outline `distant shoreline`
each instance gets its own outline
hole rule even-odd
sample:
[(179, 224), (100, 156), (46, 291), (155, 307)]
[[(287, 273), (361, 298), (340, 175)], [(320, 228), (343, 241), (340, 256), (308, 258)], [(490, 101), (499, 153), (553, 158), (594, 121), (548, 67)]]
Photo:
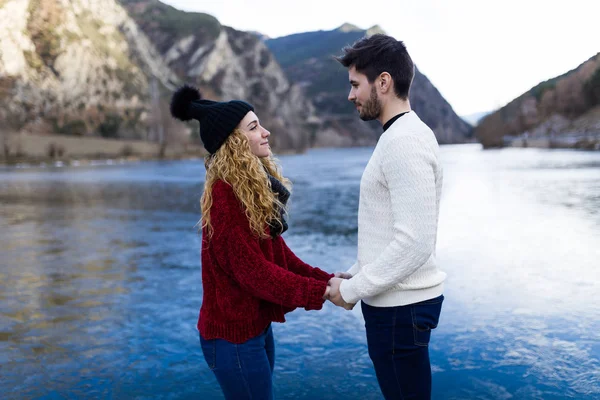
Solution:
[[(0, 134), (0, 167), (33, 168), (44, 168), (74, 166), (91, 166), (122, 165), (131, 163), (153, 161), (194, 160), (202, 162), (207, 153), (202, 145), (195, 143), (173, 143), (162, 145), (158, 143), (138, 140), (129, 140), (107, 139), (95, 137), (78, 137), (55, 135), (12, 134)], [(279, 151), (276, 155), (298, 154), (302, 151)]]
[[(17, 158), (7, 161), (4, 159), (0, 159), (0, 169), (13, 168), (19, 169), (34, 168), (49, 168), (72, 167), (89, 167), (123, 165), (132, 164), (141, 162), (164, 161), (175, 161), (196, 160), (199, 162), (204, 163), (205, 152), (201, 154), (189, 154), (165, 156), (161, 157), (157, 156), (133, 156), (123, 157), (111, 155), (101, 154), (94, 157), (84, 158), (80, 157), (68, 158), (47, 158), (25, 157)], [(288, 155), (300, 154), (303, 152), (288, 151), (276, 152), (276, 157)]]
[(504, 147), (523, 148), (559, 149), (568, 149), (592, 151), (600, 151), (600, 137), (596, 136), (583, 137), (579, 136), (575, 137), (525, 137), (521, 136), (514, 138), (505, 138)]
[(154, 160), (171, 160), (193, 158), (203, 158), (206, 152), (202, 146), (194, 143), (178, 143), (166, 144), (137, 140), (121, 140), (90, 137), (77, 137), (54, 135), (11, 134), (0, 135), (0, 165), (10, 166), (27, 165), (34, 167), (52, 165), (50, 166), (104, 164), (134, 162)]
[(26, 159), (12, 160), (8, 162), (4, 160), (0, 160), (0, 169), (16, 168), (14, 169), (43, 168), (78, 167), (95, 167), (133, 164), (142, 162), (163, 161), (196, 160), (203, 163), (203, 157), (199, 156), (187, 155), (189, 156), (167, 157), (120, 157), (97, 157), (82, 159), (83, 158), (63, 159)]
[[(17, 134), (0, 136), (0, 166), (4, 168), (12, 167), (21, 168), (47, 168), (72, 166), (76, 167), (95, 166), (121, 165), (139, 162), (154, 161), (195, 160), (203, 162), (206, 152), (202, 146), (190, 143), (184, 144), (172, 144), (164, 146), (154, 142), (92, 138), (83, 138), (54, 135), (42, 135)], [(600, 151), (600, 138), (593, 137), (585, 140), (571, 141), (562, 141), (556, 138), (528, 138), (518, 137), (505, 140), (503, 146), (487, 147), (483, 146), (484, 150), (490, 149), (515, 148), (566, 149), (593, 151)], [(280, 151), (276, 154), (280, 156), (301, 153), (301, 151)], [(473, 144), (478, 142), (467, 143)]]

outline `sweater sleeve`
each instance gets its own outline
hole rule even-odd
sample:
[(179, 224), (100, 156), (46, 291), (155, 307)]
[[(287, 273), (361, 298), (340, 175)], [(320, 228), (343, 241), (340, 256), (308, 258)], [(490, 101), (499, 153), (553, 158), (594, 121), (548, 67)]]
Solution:
[(284, 239), (280, 237), (282, 244), (283, 249), (287, 261), (289, 270), (299, 275), (306, 277), (310, 277), (321, 281), (328, 282), (335, 275), (324, 271), (316, 267), (313, 267), (307, 264), (297, 257), (293, 252), (287, 245)]
[(287, 307), (302, 307), (308, 310), (321, 309), (324, 302), (323, 297), (326, 290), (327, 282), (297, 275), (267, 260), (264, 256), (260, 247), (258, 238), (252, 232), (245, 213), (230, 186), (219, 180), (213, 187), (213, 205), (211, 209), (211, 222), (214, 232), (209, 245), (220, 267), (242, 287), (256, 297)]
[(358, 261), (356, 261), (346, 272), (352, 275), (353, 277), (358, 271)]
[(360, 271), (350, 279), (341, 282), (340, 293), (346, 302), (355, 303), (362, 298), (374, 296), (401, 282), (429, 260), (434, 253), (437, 221), (437, 208), (435, 174), (436, 159), (430, 148), (418, 135), (410, 134), (392, 139), (382, 147), (381, 168), (391, 198), (393, 221), (393, 239), (374, 261), (363, 266)]

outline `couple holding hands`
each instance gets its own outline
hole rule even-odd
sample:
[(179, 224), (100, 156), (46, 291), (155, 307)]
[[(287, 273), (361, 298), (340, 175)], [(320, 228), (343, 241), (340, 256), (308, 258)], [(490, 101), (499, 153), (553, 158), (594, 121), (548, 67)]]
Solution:
[(199, 120), (201, 139), (209, 154), (205, 159), (206, 177), (202, 199), (202, 272), (203, 300), (197, 325), (202, 349), (207, 364), (214, 373), (226, 399), (273, 399), (272, 379), (275, 355), (272, 322), (285, 322), (285, 314), (297, 308), (320, 310), (326, 300), (346, 309), (352, 309), (359, 301), (365, 322), (368, 349), (383, 396), (387, 399), (429, 399), (431, 395), (431, 370), (428, 347), (431, 331), (437, 326), (443, 300), (443, 286), (446, 274), (437, 267), (435, 252), (442, 180), (438, 143), (433, 132), (410, 107), (409, 92), (414, 76), (414, 66), (404, 44), (389, 36), (377, 34), (357, 41), (336, 59), (347, 68), (351, 87), (348, 100), (354, 103), (362, 120), (379, 120), (384, 129), (361, 178), (358, 217), (358, 261), (345, 272), (330, 273), (305, 263), (292, 252), (281, 235), (288, 229), (285, 216), (291, 184), (283, 175), (269, 148), (270, 132), (261, 125), (252, 105), (240, 100), (219, 102), (203, 99), (197, 89), (186, 85), (178, 89), (171, 100), (171, 114), (180, 120)]

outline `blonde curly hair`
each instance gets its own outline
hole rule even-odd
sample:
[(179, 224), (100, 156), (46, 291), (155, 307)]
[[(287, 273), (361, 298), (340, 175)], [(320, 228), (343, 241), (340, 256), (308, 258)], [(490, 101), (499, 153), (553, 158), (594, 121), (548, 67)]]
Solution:
[(238, 129), (235, 129), (218, 151), (212, 155), (207, 156), (205, 160), (206, 172), (206, 179), (201, 200), (202, 218), (200, 222), (202, 229), (206, 229), (209, 240), (213, 233), (210, 217), (210, 212), (213, 205), (212, 190), (214, 183), (218, 180), (222, 180), (231, 185), (236, 196), (242, 204), (249, 222), (251, 230), (260, 238), (268, 238), (266, 226), (275, 222), (281, 223), (281, 216), (278, 209), (288, 211), (271, 190), (271, 184), (267, 174), (271, 175), (283, 183), (287, 188), (291, 190), (291, 182), (282, 175), (276, 159), (272, 155), (261, 159), (252, 153), (249, 142), (244, 133)]

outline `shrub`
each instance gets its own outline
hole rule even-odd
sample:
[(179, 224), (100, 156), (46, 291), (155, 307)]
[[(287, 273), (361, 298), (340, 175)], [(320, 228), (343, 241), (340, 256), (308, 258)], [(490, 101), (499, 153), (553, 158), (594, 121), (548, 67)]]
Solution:
[(122, 118), (117, 114), (113, 113), (109, 113), (106, 117), (104, 121), (99, 125), (98, 130), (103, 138), (117, 138), (120, 126), (122, 122)]
[(587, 102), (590, 106), (594, 106), (600, 104), (600, 67), (595, 72), (584, 84), (583, 90)]

